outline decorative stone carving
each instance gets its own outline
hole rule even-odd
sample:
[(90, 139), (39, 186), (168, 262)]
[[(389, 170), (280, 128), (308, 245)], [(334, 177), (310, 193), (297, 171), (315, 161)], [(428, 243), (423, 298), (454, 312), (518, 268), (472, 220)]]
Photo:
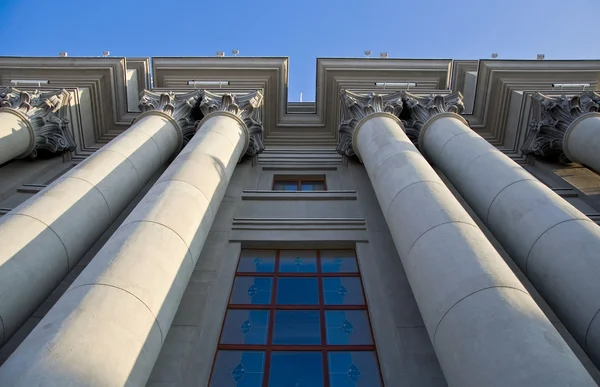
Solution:
[(566, 157), (563, 152), (563, 140), (565, 132), (574, 120), (582, 115), (600, 110), (600, 95), (592, 91), (573, 96), (549, 96), (539, 93), (532, 96), (532, 117), (528, 125), (526, 138), (521, 149), (524, 154), (532, 154), (539, 157), (554, 158), (558, 157), (562, 161), (567, 161)]
[(461, 114), (464, 109), (462, 93), (458, 92), (447, 95), (436, 95), (420, 96), (403, 91), (402, 98), (408, 110), (410, 118), (405, 121), (405, 128), (407, 136), (417, 145), (420, 131), (427, 121), (434, 116), (439, 114), (448, 112)]
[(363, 95), (354, 93), (347, 90), (340, 91), (341, 104), (341, 120), (339, 128), (339, 133), (338, 144), (336, 149), (338, 153), (344, 156), (350, 157), (356, 154), (353, 146), (353, 134), (359, 121), (369, 115), (378, 112), (390, 113), (398, 118), (403, 108), (400, 92), (384, 95), (374, 94), (372, 93)]
[(61, 90), (42, 93), (36, 90), (32, 92), (27, 92), (10, 87), (0, 90), (0, 107), (13, 109), (24, 115), (28, 120), (35, 134), (35, 143), (33, 149), (26, 157), (35, 158), (40, 150), (52, 153), (61, 153), (65, 151), (74, 151), (76, 147), (75, 142), (70, 132), (68, 125), (68, 120), (64, 117), (59, 116), (59, 109), (69, 102), (70, 95), (65, 89)]
[(203, 116), (218, 111), (225, 111), (233, 114), (241, 118), (247, 126), (249, 134), (249, 146), (245, 153), (249, 156), (254, 156), (260, 153), (264, 150), (263, 137), (263, 127), (261, 119), (261, 108), (263, 101), (263, 94), (257, 91), (241, 95), (225, 94), (221, 95), (209, 92), (205, 90), (200, 90), (201, 98), (198, 107)]
[(145, 90), (141, 94), (139, 105), (140, 110), (143, 112), (156, 110), (167, 114), (172, 117), (177, 122), (182, 133), (184, 147), (196, 132), (195, 125), (196, 119), (192, 113), (194, 108), (196, 107), (201, 97), (201, 92), (197, 90), (184, 94), (174, 94), (173, 92), (163, 93), (157, 93)]

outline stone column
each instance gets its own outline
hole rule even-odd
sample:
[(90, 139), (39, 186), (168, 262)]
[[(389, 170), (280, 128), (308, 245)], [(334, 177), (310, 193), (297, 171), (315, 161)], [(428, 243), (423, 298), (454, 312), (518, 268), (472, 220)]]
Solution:
[(0, 219), (0, 343), (4, 343), (36, 309), (63, 279), (161, 166), (180, 149), (182, 142), (182, 129), (199, 94), (195, 93), (179, 96), (148, 93), (142, 98), (141, 108), (145, 111), (130, 128), (30, 199), (20, 205)]
[(586, 92), (580, 95), (559, 97), (547, 96), (537, 92), (532, 98), (533, 117), (530, 123), (526, 139), (522, 148), (523, 153), (547, 158), (558, 157), (562, 162), (570, 160), (587, 166), (600, 173), (600, 112), (600, 95), (594, 92)]
[[(152, 370), (222, 199), (237, 162), (245, 152), (252, 155), (261, 150), (258, 113), (263, 96), (257, 92), (237, 97), (229, 95), (219, 96), (203, 91), (199, 107), (204, 117), (198, 125), (197, 133), (67, 291), (0, 369), (0, 385), (13, 386), (144, 386)], [(253, 126), (253, 135), (249, 135), (248, 125)]]
[(348, 155), (357, 154), (364, 164), (371, 181), (445, 377), (450, 387), (479, 386), (493, 387), (572, 386), (596, 386), (590, 376), (514, 274), (438, 176), (404, 133), (402, 124), (396, 116), (403, 106), (399, 95), (377, 96), (360, 96), (346, 91), (343, 95), (345, 109), (342, 116), (339, 152)]
[(68, 121), (58, 113), (62, 106), (68, 103), (70, 95), (66, 90), (45, 93), (21, 91), (11, 87), (11, 88), (0, 89), (0, 165), (15, 158), (36, 157), (38, 150), (53, 153), (61, 153), (65, 151), (71, 151), (75, 150), (75, 144), (68, 128)]
[(522, 270), (578, 342), (590, 356), (596, 365), (600, 365), (600, 273), (600, 227), (472, 130), (464, 119), (454, 112), (460, 111), (460, 98), (430, 97), (418, 97), (406, 93), (404, 98), (411, 110), (415, 125), (420, 129), (419, 142), (421, 151), (440, 168)]

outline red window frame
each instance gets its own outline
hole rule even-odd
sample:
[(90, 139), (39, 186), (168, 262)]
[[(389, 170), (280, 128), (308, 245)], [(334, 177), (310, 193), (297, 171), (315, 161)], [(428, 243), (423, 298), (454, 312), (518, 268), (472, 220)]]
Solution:
[(303, 182), (306, 183), (322, 183), (324, 188), (322, 189), (327, 192), (327, 187), (326, 180), (324, 175), (306, 176), (278, 176), (276, 175), (273, 179), (272, 190), (275, 190), (276, 183), (286, 183), (295, 182), (297, 185), (297, 192), (315, 192), (313, 191), (302, 191), (302, 186)]
[[(350, 273), (339, 272), (323, 273), (321, 265), (321, 251), (332, 250), (345, 250), (349, 251), (352, 249), (276, 249), (274, 272), (238, 272), (241, 259), (241, 254), (238, 262), (234, 279), (238, 277), (266, 277), (273, 278), (270, 304), (232, 304), (231, 299), (233, 291), (233, 285), (228, 300), (227, 310), (269, 310), (268, 336), (266, 345), (246, 344), (221, 344), (223, 331), (222, 327), (209, 379), (211, 381), (217, 354), (219, 350), (252, 351), (265, 351), (265, 360), (262, 387), (268, 387), (271, 356), (272, 351), (321, 352), (322, 356), (324, 387), (330, 387), (329, 378), (329, 370), (327, 353), (333, 351), (369, 351), (374, 353), (382, 386), (384, 386), (382, 375), (365, 294), (364, 287), (356, 254), (353, 250), (357, 271)], [(273, 344), (274, 320), (276, 310), (318, 310), (320, 315), (321, 345), (299, 345)], [(333, 345), (327, 344), (325, 310), (361, 310), (366, 312), (370, 332), (373, 343), (368, 345)], [(319, 305), (275, 305), (278, 279), (282, 277), (291, 277), (295, 278), (306, 277), (317, 278), (318, 285)], [(324, 305), (323, 277), (348, 277), (359, 278), (364, 301), (363, 305)], [(310, 273), (278, 272), (281, 251), (303, 251), (316, 251), (316, 262), (317, 272)], [(242, 249), (248, 251), (256, 250), (265, 251), (265, 249)], [(223, 319), (224, 324), (226, 314)]]

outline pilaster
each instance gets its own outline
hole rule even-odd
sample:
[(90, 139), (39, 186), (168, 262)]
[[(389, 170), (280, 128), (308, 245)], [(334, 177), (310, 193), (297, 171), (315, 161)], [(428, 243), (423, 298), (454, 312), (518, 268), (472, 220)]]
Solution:
[(539, 93), (533, 94), (532, 117), (528, 126), (526, 139), (521, 149), (524, 154), (531, 154), (538, 157), (561, 158), (565, 162), (564, 147), (564, 137), (567, 130), (576, 119), (586, 114), (600, 111), (600, 94), (591, 91), (576, 95), (549, 96)]
[(357, 155), (353, 137), (360, 121), (372, 114), (377, 113), (388, 113), (396, 117), (398, 117), (402, 111), (403, 105), (400, 92), (382, 95), (372, 93), (363, 95), (352, 92), (348, 90), (343, 90), (340, 92), (341, 106), (341, 118), (339, 128), (338, 145), (336, 149), (339, 154), (349, 157)]
[(59, 114), (60, 109), (68, 103), (70, 96), (65, 89), (49, 92), (40, 92), (36, 90), (32, 92), (23, 91), (12, 87), (0, 89), (0, 108), (7, 108), (18, 114), (28, 125), (33, 134), (34, 141), (30, 145), (27, 152), (22, 157), (36, 158), (39, 150), (54, 153), (61, 153), (65, 151), (75, 151), (76, 145), (68, 127), (68, 119)]

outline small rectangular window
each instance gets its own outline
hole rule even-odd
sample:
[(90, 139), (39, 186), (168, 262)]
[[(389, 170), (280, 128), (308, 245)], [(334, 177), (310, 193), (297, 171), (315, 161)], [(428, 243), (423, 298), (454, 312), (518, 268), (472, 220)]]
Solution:
[(280, 191), (303, 191), (307, 192), (318, 191), (326, 191), (325, 175), (321, 175), (319, 176), (275, 176), (273, 186), (273, 190)]
[(209, 387), (255, 387), (298, 386), (324, 387), (349, 386), (383, 387), (357, 260), (353, 250), (260, 250), (244, 249), (241, 254), (214, 362)]

